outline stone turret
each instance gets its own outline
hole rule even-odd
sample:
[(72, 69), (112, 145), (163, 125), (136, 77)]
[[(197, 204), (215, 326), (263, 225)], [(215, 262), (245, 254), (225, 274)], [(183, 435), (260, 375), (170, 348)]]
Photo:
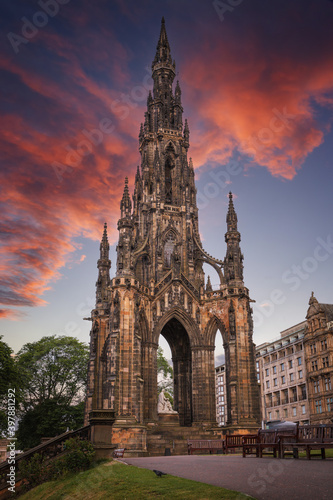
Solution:
[(226, 217), (227, 227), (227, 231), (225, 235), (225, 240), (227, 244), (227, 249), (226, 256), (224, 260), (224, 273), (226, 282), (243, 282), (243, 256), (241, 252), (239, 242), (240, 244), (241, 237), (237, 227), (237, 216), (234, 208), (232, 192), (229, 192), (229, 201), (228, 212)]
[(96, 307), (107, 301), (109, 297), (110, 275), (111, 262), (109, 258), (109, 246), (107, 232), (107, 225), (105, 222), (104, 229), (102, 239), (100, 245), (100, 257), (97, 263), (98, 273), (98, 278), (96, 284)]

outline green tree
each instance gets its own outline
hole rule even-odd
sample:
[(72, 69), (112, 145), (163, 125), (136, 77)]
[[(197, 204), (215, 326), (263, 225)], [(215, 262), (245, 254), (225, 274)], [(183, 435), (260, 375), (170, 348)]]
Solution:
[(15, 362), (12, 349), (6, 343), (1, 340), (2, 336), (0, 338), (0, 434), (5, 433), (8, 427), (8, 417), (7, 413), (8, 405), (8, 390), (11, 389), (15, 392), (15, 406), (17, 405), (20, 395), (19, 390), (21, 385), (20, 378)]
[(157, 361), (158, 383), (158, 393), (160, 393), (164, 388), (166, 397), (168, 397), (172, 405), (173, 403), (173, 369), (170, 365), (166, 358), (165, 358), (163, 350), (159, 345), (157, 353)]
[(75, 338), (66, 336), (58, 337), (54, 336), (44, 337), (39, 341), (25, 344), (17, 355), (17, 366), (24, 380), (21, 392), (21, 419), (17, 435), (20, 447), (25, 449), (39, 444), (41, 437), (52, 437), (65, 431), (67, 427), (72, 428), (80, 427), (83, 421), (84, 401), (85, 396), (89, 350), (88, 346)]
[(43, 437), (53, 437), (69, 430), (75, 429), (83, 426), (84, 410), (84, 401), (75, 406), (66, 405), (60, 400), (50, 399), (44, 401), (31, 410), (27, 411), (20, 422), (16, 436), (18, 440), (18, 447), (21, 449), (28, 449), (38, 445)]
[(32, 409), (47, 400), (54, 399), (66, 405), (77, 404), (83, 400), (85, 396), (85, 392), (89, 351), (88, 346), (77, 339), (72, 337), (66, 336), (58, 337), (54, 336), (44, 337), (38, 341), (24, 345), (17, 355), (17, 365), (20, 372), (24, 378), (24, 382), (22, 403), (25, 411)]

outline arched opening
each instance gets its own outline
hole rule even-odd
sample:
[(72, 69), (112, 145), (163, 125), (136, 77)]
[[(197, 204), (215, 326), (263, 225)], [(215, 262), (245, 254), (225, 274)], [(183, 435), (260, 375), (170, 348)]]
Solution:
[(164, 390), (165, 396), (169, 400), (172, 407), (174, 403), (174, 387), (173, 368), (172, 355), (170, 347), (164, 336), (160, 334), (159, 339), (157, 355), (157, 380), (158, 394), (160, 394), (162, 390)]
[(175, 151), (173, 146), (170, 142), (165, 152), (166, 154), (164, 174), (165, 172), (165, 203), (170, 204), (174, 204), (175, 200), (175, 194), (173, 189), (174, 185), (173, 178), (173, 170), (175, 166)]
[(189, 337), (185, 328), (176, 318), (171, 318), (162, 329), (161, 334), (169, 344), (171, 352), (174, 372), (174, 410), (178, 412), (180, 425), (185, 426), (190, 426), (192, 422), (192, 365), (190, 343)]
[(143, 255), (138, 261), (136, 265), (135, 272), (136, 278), (143, 284), (147, 286), (149, 284), (150, 272), (150, 260), (148, 256), (149, 255)]
[(172, 161), (169, 155), (166, 159), (165, 166), (165, 202), (168, 204), (172, 204), (173, 200), (172, 178), (172, 170), (174, 166)]
[(227, 422), (227, 383), (226, 379), (227, 371), (226, 367), (225, 350), (224, 350), (222, 333), (218, 329), (215, 338), (215, 346), (214, 357), (215, 371), (216, 393), (216, 416), (217, 422), (219, 426), (225, 426)]
[(173, 231), (170, 231), (167, 236), (164, 247), (164, 263), (165, 267), (170, 268), (171, 266), (171, 256), (174, 250), (176, 243), (176, 239), (175, 235)]

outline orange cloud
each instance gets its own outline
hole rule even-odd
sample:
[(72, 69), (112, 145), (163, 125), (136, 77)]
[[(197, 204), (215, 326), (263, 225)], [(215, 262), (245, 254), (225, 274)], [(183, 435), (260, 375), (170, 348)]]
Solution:
[[(8, 81), (6, 89), (6, 106), (0, 108), (0, 147), (4, 167), (1, 173), (1, 223), (0, 303), (6, 306), (0, 313), (3, 317), (14, 317), (10, 307), (44, 305), (42, 296), (61, 275), (61, 269), (68, 264), (84, 260), (73, 255), (81, 250), (77, 242), (80, 237), (100, 239), (104, 222), (108, 222), (110, 243), (116, 242), (118, 234), (116, 228), (124, 176), (128, 175), (132, 186), (139, 158), (137, 138), (144, 111), (148, 78), (141, 72), (140, 81), (133, 81), (133, 54), (128, 47), (118, 41), (115, 33), (105, 21), (104, 7), (86, 2), (80, 12), (69, 4), (66, 12), (76, 21), (70, 24), (72, 36), (61, 36), (52, 31), (52, 23), (27, 44), (19, 56), (0, 54), (0, 69)], [(329, 123), (318, 123), (315, 106), (332, 106), (333, 69), (331, 63), (332, 44), (328, 43), (318, 51), (291, 50), (288, 45), (263, 45), (259, 15), (256, 11), (257, 26), (247, 22), (247, 33), (238, 39), (223, 23), (223, 30), (205, 33), (209, 28), (199, 27), (200, 34), (189, 48), (179, 43), (184, 56), (179, 77), (182, 88), (185, 116), (189, 114), (191, 153), (195, 167), (225, 163), (238, 151), (249, 164), (261, 164), (277, 177), (293, 179), (306, 157), (322, 142)], [(136, 23), (141, 7), (136, 3), (131, 10), (116, 0), (125, 15)], [(237, 12), (251, 7), (244, 2)], [(286, 17), (294, 28), (294, 17)], [(310, 36), (314, 48), (317, 39)]]
[(330, 53), (316, 64), (315, 71), (311, 64), (298, 64), (287, 54), (275, 54), (275, 58), (254, 40), (247, 40), (246, 57), (231, 43), (226, 50), (225, 40), (216, 38), (209, 48), (205, 45), (196, 54), (194, 58), (186, 60), (182, 72), (182, 79), (187, 85), (185, 94), (188, 109), (194, 108), (191, 103), (195, 102), (195, 113), (199, 120), (190, 120), (192, 139), (191, 154), (197, 167), (207, 163), (226, 163), (235, 151), (251, 159), (253, 163), (266, 167), (273, 176), (289, 179), (294, 177), (308, 155), (323, 142), (325, 127), (317, 122), (317, 113), (313, 103), (326, 103), (329, 98), (325, 94), (333, 89), (333, 70)]

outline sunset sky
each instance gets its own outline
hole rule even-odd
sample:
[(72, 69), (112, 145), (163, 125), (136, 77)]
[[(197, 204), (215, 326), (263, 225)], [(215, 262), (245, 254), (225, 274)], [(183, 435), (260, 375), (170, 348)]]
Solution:
[[(1, 248), (0, 298), (1, 334), (15, 352), (24, 344), (51, 334), (72, 335), (88, 343), (90, 323), (82, 320), (94, 306), (99, 244), (105, 221), (108, 225), (113, 277), (116, 261), (117, 221), (120, 215), (119, 205), (126, 174), (132, 193), (136, 167), (139, 163), (138, 135), (151, 82), (150, 73), (163, 15), (182, 93), (184, 118), (188, 118), (190, 130), (190, 151), (196, 171), (200, 230), (205, 250), (221, 260), (225, 254), (224, 232), (229, 189), (234, 193), (244, 260), (244, 279), (254, 303), (254, 341), (258, 344), (278, 337), (280, 331), (304, 320), (312, 290), (320, 303), (333, 303), (333, 173), (332, 169), (333, 73), (333, 2), (328, 0), (235, 0), (216, 1), (190, 0), (97, 1), (79, 0), (14, 0), (1, 3), (1, 106)], [(213, 286), (219, 282), (213, 271), (209, 270)]]

